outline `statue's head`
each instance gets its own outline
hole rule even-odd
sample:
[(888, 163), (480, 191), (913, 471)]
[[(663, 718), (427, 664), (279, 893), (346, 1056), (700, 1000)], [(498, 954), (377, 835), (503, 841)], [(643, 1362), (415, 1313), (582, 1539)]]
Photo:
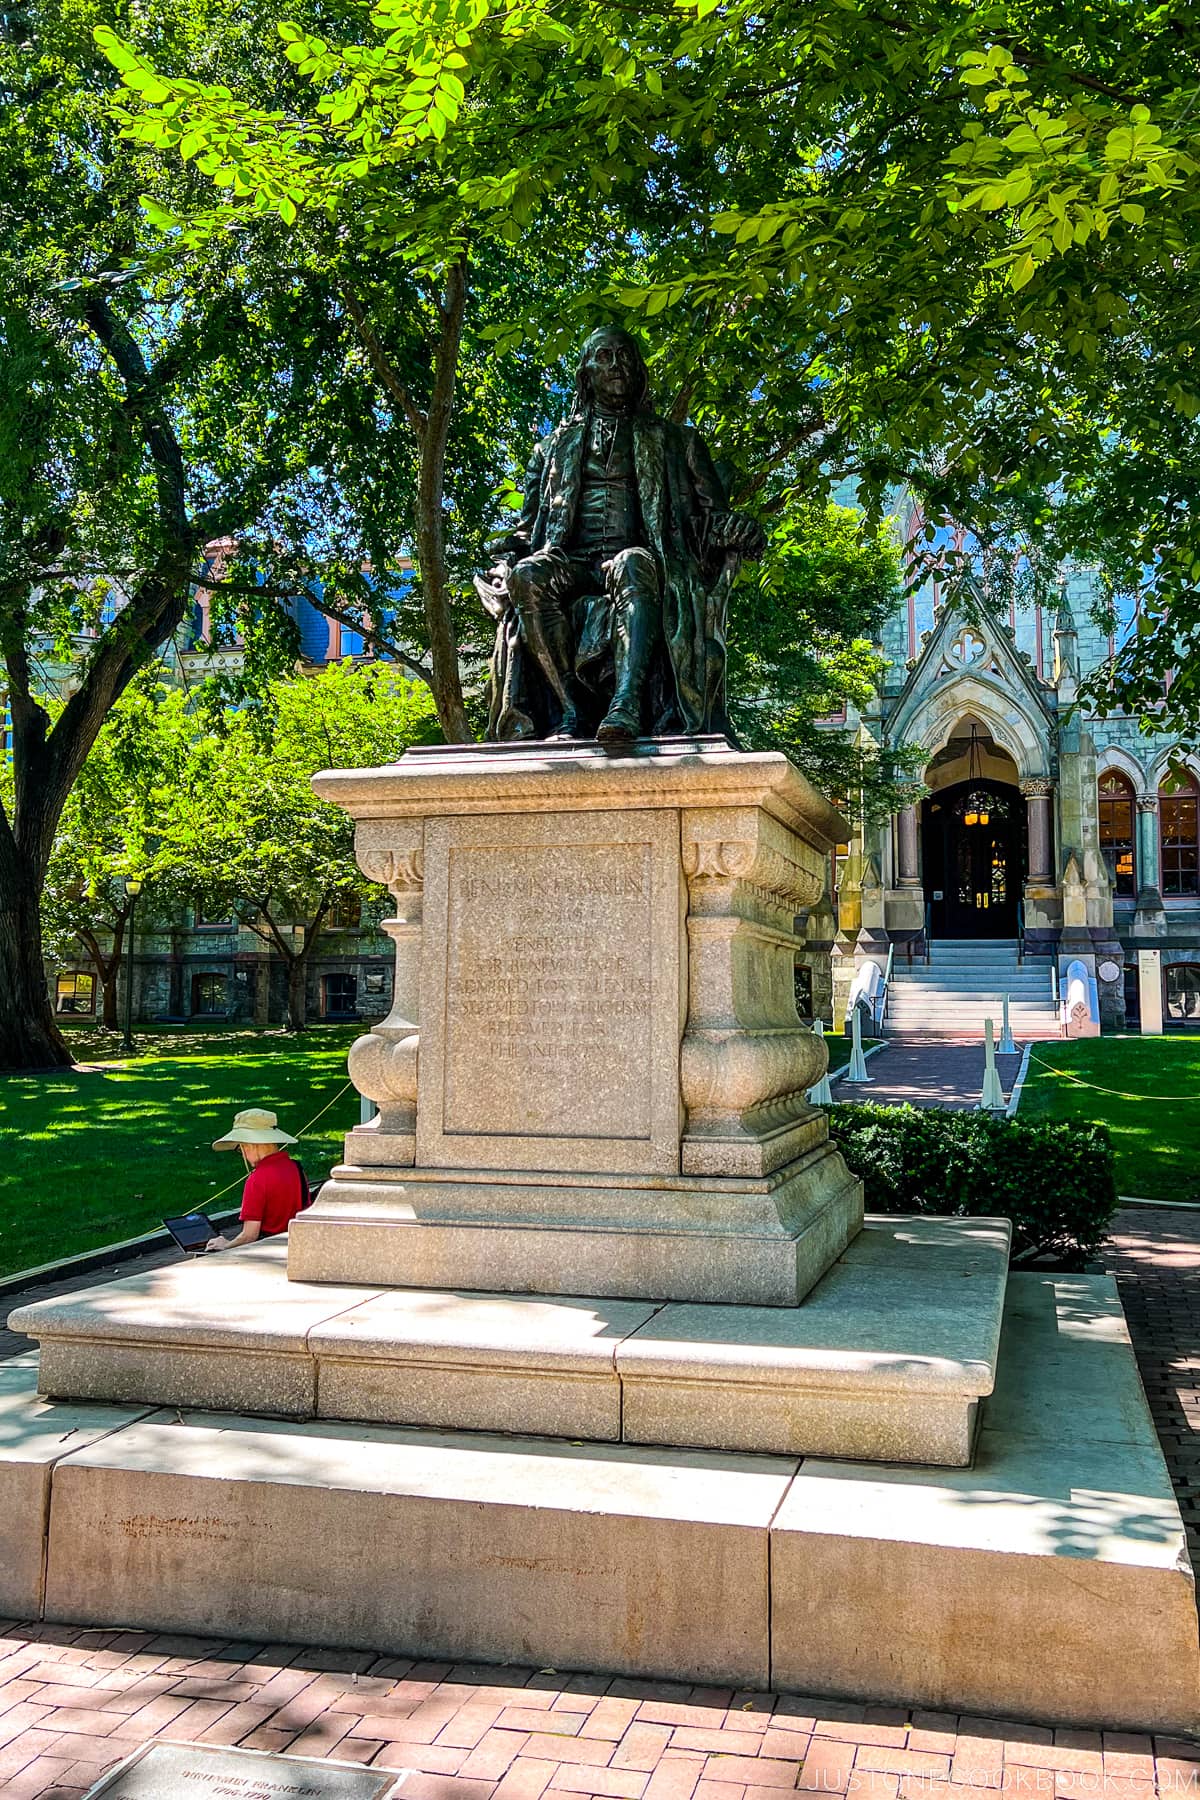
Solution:
[(624, 412), (647, 412), (651, 410), (649, 375), (640, 347), (631, 334), (617, 327), (601, 327), (589, 336), (582, 348), (576, 379), (576, 415), (582, 414), (595, 402), (606, 410)]

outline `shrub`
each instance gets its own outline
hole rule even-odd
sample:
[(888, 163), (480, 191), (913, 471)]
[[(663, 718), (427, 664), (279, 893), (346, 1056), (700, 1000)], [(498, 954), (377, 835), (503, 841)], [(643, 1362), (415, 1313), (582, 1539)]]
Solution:
[(1007, 1217), (1013, 1224), (1013, 1257), (1049, 1255), (1077, 1267), (1096, 1252), (1117, 1203), (1113, 1151), (1106, 1127), (1094, 1123), (1024, 1123), (979, 1112), (840, 1103), (829, 1110), (830, 1132), (850, 1168), (864, 1180), (866, 1208), (872, 1212)]

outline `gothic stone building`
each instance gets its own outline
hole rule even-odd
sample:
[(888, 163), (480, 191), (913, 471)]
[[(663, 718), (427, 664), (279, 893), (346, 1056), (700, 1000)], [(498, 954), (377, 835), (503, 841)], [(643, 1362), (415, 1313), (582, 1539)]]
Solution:
[(1080, 680), (1112, 652), (1112, 642), (1091, 623), (1092, 577), (1079, 570), (1066, 578), (1054, 607), (1014, 607), (1006, 620), (989, 621), (984, 611), (940, 602), (934, 586), (909, 598), (882, 634), (887, 673), (873, 705), (846, 725), (883, 746), (917, 746), (924, 755), (921, 796), (882, 827), (862, 831), (832, 859), (829, 895), (807, 922), (807, 953), (814, 1013), (842, 1017), (856, 970), (893, 952), (898, 971), (937, 953), (986, 961), (988, 944), (1043, 970), (1049, 994), (1082, 962), (1103, 1029), (1138, 1027), (1137, 951), (1152, 948), (1161, 954), (1164, 1024), (1184, 1027), (1200, 1015), (1200, 760), (1180, 757), (1172, 737), (1142, 734), (1134, 717), (1095, 718), (1075, 705)]

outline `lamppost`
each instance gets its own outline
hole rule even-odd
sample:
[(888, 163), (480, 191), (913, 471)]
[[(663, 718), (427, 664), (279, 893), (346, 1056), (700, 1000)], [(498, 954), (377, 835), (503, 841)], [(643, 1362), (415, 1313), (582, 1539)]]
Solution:
[(125, 1020), (122, 1052), (131, 1056), (135, 1051), (132, 1033), (134, 921), (136, 900), (142, 888), (142, 882), (139, 877), (125, 877), (125, 891), (130, 903), (126, 921), (127, 939), (126, 964)]

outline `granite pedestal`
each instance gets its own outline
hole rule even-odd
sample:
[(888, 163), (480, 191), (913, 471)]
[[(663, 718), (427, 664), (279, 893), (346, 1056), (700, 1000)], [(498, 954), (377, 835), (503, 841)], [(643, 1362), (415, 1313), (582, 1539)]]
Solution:
[(290, 1234), (289, 1270), (299, 1280), (795, 1306), (861, 1227), (861, 1187), (828, 1140), (825, 1116), (805, 1099), (825, 1064), (825, 1046), (798, 1022), (794, 994), (797, 912), (820, 899), (827, 856), (845, 829), (839, 816), (781, 755), (734, 752), (720, 739), (645, 744), (618, 756), (581, 744), (530, 744), (411, 752), (391, 768), (320, 775), (316, 789), (355, 817), (358, 863), (396, 896), (396, 973), (392, 1013), (352, 1048), (350, 1075), (380, 1114), (347, 1138), (346, 1160)]

